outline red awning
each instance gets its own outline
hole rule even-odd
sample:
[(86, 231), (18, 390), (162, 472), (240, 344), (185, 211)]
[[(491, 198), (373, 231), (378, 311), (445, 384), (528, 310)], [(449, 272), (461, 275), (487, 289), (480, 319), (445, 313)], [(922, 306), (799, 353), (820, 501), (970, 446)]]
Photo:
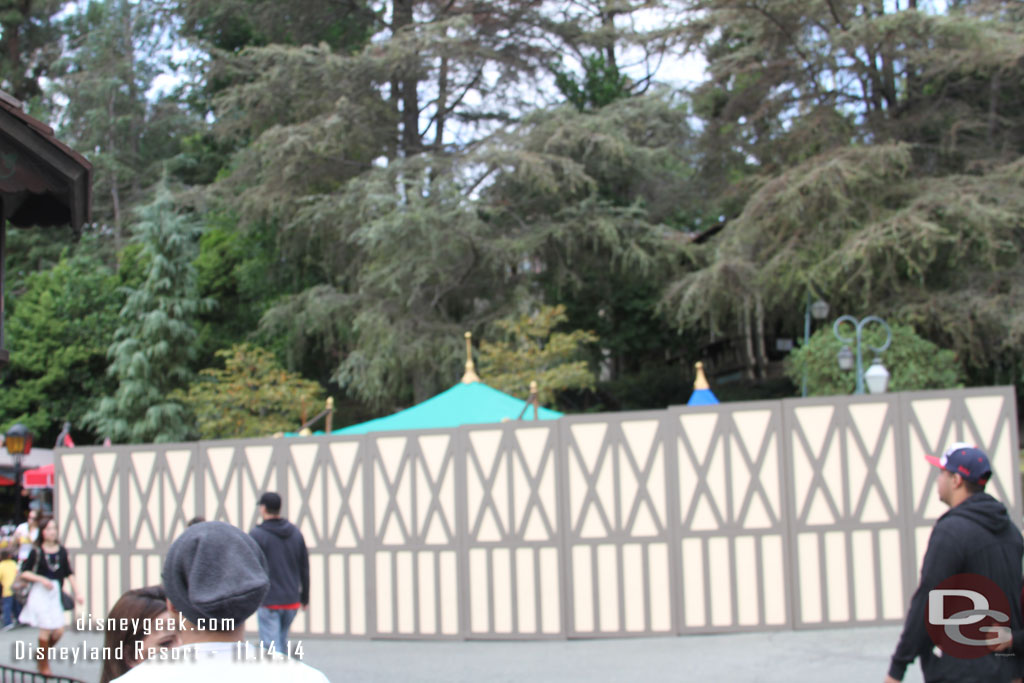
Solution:
[(14, 484), (15, 483), (13, 480), (6, 477), (0, 476), (0, 486), (10, 486)]
[(54, 479), (54, 465), (50, 464), (37, 468), (25, 471), (23, 474), (23, 486), (26, 488), (52, 488)]

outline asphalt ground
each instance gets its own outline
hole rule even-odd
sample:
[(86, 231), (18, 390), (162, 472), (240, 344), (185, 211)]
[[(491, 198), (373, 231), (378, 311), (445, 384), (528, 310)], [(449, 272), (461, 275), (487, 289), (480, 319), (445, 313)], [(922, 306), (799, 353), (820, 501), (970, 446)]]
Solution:
[[(900, 633), (898, 626), (675, 637), (545, 641), (372, 641), (316, 639), (302, 639), (303, 661), (323, 671), (332, 682), (435, 682), (460, 683), (528, 681), (532, 683), (562, 682), (597, 683), (627, 681), (740, 681), (754, 683), (842, 681), (882, 681), (888, 669), (888, 661)], [(0, 633), (0, 662), (33, 670), (33, 661), (15, 661), (19, 642), (35, 644), (36, 630), (23, 627)], [(54, 673), (92, 682), (99, 679), (99, 661), (53, 661)], [(102, 645), (102, 633), (68, 631), (58, 646), (96, 649)], [(906, 681), (922, 681), (917, 664), (907, 671)]]

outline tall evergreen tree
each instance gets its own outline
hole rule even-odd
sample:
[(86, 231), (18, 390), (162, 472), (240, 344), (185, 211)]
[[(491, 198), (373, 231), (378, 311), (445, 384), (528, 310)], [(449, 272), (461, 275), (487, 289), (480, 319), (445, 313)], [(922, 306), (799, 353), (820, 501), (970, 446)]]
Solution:
[(42, 80), (49, 76), (54, 61), (60, 53), (60, 30), (56, 16), (65, 4), (60, 0), (0, 0), (0, 88), (19, 99), (36, 105), (43, 95)]
[(1023, 325), (1018, 302), (1022, 294), (1024, 235), (1021, 225), (1024, 154), (1024, 99), (1019, 85), (1024, 74), (1021, 3), (998, 0), (959, 3), (943, 13), (912, 3), (864, 3), (847, 0), (737, 4), (723, 0), (701, 0), (691, 4), (706, 13), (702, 28), (712, 77), (697, 92), (698, 111), (707, 119), (700, 149), (706, 169), (699, 176), (711, 207), (732, 207), (725, 229), (707, 245), (690, 251), (698, 268), (678, 273), (664, 306), (684, 326), (699, 325), (725, 336), (746, 335), (748, 349), (759, 349), (772, 333), (790, 336), (802, 326), (803, 301), (812, 282), (837, 311), (862, 315), (870, 311), (913, 325), (927, 339), (956, 351), (970, 378), (995, 382), (994, 368), (1020, 366)]
[(194, 375), (191, 368), (197, 337), (193, 320), (211, 303), (197, 297), (195, 272), (192, 263), (195, 256), (198, 228), (190, 219), (176, 211), (169, 191), (160, 187), (154, 201), (140, 210), (133, 239), (142, 245), (141, 257), (146, 261), (146, 276), (140, 287), (127, 291), (127, 300), (120, 313), (121, 324), (108, 351), (110, 362), (108, 373), (118, 381), (115, 395), (102, 398), (87, 418), (97, 433), (108, 436), (115, 442), (139, 443), (181, 441), (196, 433), (189, 411), (180, 401), (169, 398), (173, 390), (184, 388)]
[(157, 0), (91, 0), (65, 18), (66, 48), (52, 89), (67, 102), (60, 118), (60, 135), (70, 144), (86, 153), (94, 168), (93, 199), (93, 220), (113, 236), (113, 250), (123, 247), (124, 224), (132, 209), (144, 202), (166, 163), (180, 151), (183, 137), (204, 125), (173, 100), (149, 93), (156, 77), (167, 70), (167, 49), (174, 36), (162, 24)]

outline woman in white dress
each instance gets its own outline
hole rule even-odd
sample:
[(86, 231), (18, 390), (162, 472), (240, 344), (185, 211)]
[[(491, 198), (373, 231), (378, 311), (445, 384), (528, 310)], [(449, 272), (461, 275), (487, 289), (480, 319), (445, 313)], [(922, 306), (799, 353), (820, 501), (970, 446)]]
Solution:
[(64, 612), (61, 599), (63, 579), (68, 578), (77, 604), (83, 602), (66, 550), (57, 540), (58, 535), (56, 521), (51, 517), (43, 517), (40, 521), (40, 532), (29, 555), (21, 565), (22, 576), (33, 583), (19, 619), (21, 623), (39, 628), (38, 644), (39, 648), (35, 653), (39, 672), (44, 675), (51, 675), (47, 650), (53, 647), (62, 636), (65, 623)]

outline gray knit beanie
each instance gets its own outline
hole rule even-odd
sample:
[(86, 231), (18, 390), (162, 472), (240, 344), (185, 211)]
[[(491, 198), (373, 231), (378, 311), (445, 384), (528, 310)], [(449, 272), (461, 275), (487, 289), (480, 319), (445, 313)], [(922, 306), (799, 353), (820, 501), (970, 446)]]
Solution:
[(162, 576), (165, 591), (172, 605), (195, 625), (202, 619), (234, 619), (237, 627), (256, 611), (269, 588), (268, 564), (262, 550), (250, 536), (239, 529), (224, 522), (214, 521), (199, 523), (187, 528), (172, 544), (165, 559)]

